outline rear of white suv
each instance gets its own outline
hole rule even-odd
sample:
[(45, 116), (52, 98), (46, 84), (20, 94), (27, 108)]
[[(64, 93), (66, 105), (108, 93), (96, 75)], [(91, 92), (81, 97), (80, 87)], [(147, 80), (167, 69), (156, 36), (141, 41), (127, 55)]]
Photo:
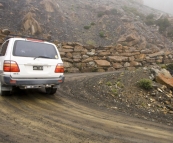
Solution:
[(56, 92), (58, 85), (64, 82), (64, 70), (63, 63), (62, 61), (58, 50), (54, 44), (40, 40), (26, 38), (28, 39), (22, 38), (11, 38), (6, 41), (5, 41), (1, 47), (0, 52), (0, 94), (2, 95), (8, 93), (12, 90), (12, 87), (18, 87), (22, 89), (35, 88), (40, 88), (44, 87), (46, 89), (46, 93), (49, 94), (53, 94)]

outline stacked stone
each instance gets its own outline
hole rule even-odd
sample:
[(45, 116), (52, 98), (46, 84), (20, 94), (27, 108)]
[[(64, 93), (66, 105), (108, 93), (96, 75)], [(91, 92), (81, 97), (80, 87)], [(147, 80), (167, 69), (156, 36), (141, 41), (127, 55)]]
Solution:
[(159, 51), (161, 50), (157, 47), (153, 47), (149, 49), (140, 49), (133, 47), (123, 46), (119, 44), (115, 46), (97, 47), (89, 46), (84, 46), (78, 43), (73, 43), (69, 42), (67, 43), (63, 43), (61, 48), (59, 48), (60, 53), (63, 61), (64, 62), (65, 70), (68, 72), (99, 72), (112, 71), (122, 69), (134, 70), (137, 67), (146, 66), (154, 64), (170, 63), (173, 61), (172, 58), (172, 52)]

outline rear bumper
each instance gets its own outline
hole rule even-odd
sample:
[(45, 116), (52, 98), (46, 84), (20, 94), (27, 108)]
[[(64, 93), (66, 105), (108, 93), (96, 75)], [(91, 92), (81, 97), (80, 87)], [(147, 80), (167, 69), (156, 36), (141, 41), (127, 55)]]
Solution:
[(64, 76), (61, 76), (57, 78), (49, 79), (14, 79), (9, 76), (6, 76), (4, 75), (0, 77), (1, 82), (3, 85), (12, 86), (20, 86), (33, 85), (48, 86), (46, 85), (51, 86), (49, 85), (54, 86), (55, 86), (63, 83), (65, 78)]

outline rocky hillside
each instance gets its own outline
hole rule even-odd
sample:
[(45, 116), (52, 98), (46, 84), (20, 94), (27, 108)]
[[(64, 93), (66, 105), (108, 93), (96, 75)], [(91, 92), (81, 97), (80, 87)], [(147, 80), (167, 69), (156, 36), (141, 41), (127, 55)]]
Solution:
[[(53, 40), (56, 40), (62, 42), (77, 42), (81, 43), (85, 45), (102, 46), (115, 45), (119, 42), (125, 46), (140, 48), (148, 48), (153, 45), (154, 45), (160, 48), (165, 48), (172, 49), (172, 43), (171, 39), (172, 35), (171, 17), (167, 15), (143, 5), (137, 0), (88, 0), (86, 1), (76, 0), (18, 0), (0, 0), (0, 28), (7, 28), (14, 32), (12, 33), (19, 34), (32, 35), (43, 38), (51, 34)], [(168, 24), (161, 21), (166, 18), (168, 20)], [(160, 23), (156, 22), (160, 19)], [(132, 35), (130, 37), (127, 35)]]

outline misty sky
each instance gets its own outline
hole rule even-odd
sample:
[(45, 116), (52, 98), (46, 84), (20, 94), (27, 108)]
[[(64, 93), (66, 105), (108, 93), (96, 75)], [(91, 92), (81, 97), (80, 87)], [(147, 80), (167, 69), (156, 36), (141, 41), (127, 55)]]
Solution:
[(173, 0), (143, 0), (145, 5), (152, 7), (156, 9), (158, 9), (165, 12), (173, 14)]

